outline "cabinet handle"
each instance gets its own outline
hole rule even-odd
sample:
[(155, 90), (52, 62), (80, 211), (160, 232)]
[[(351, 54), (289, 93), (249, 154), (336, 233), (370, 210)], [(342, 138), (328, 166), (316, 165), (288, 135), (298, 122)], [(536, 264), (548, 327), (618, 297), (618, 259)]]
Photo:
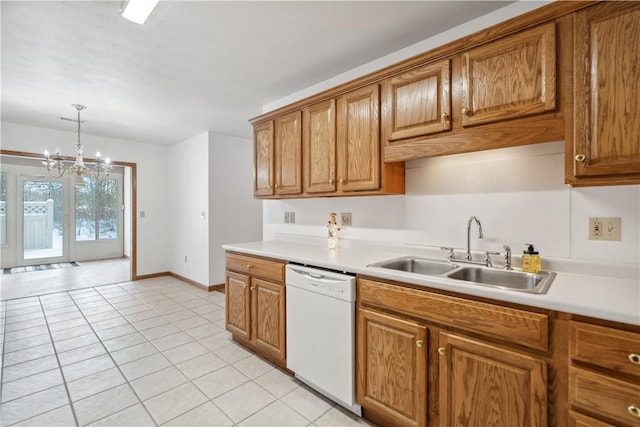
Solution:
[(575, 160), (579, 162), (581, 162), (585, 161), (586, 157), (584, 154), (579, 154), (575, 156)]
[(640, 419), (640, 409), (637, 407), (633, 405), (632, 405), (627, 408), (629, 413), (633, 416), (635, 417), (639, 417)]
[(631, 353), (633, 354), (629, 354), (628, 358), (631, 363), (638, 365), (640, 365), (640, 355)]
[(438, 348), (438, 353), (441, 355), (445, 355), (446, 353), (446, 348), (442, 347)]
[(442, 113), (441, 118), (443, 119), (441, 120), (446, 120), (448, 118), (448, 114), (446, 113)]
[(463, 108), (461, 112), (462, 112), (463, 115), (467, 115), (469, 112), (470, 111), (466, 108)]
[(421, 347), (419, 348), (423, 347), (424, 341), (422, 340), (417, 340), (416, 343), (417, 347)]

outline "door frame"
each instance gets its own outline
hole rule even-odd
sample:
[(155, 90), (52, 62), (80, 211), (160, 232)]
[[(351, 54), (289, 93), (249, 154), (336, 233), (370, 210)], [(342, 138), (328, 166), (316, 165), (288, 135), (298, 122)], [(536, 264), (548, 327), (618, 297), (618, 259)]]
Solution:
[[(137, 209), (137, 163), (132, 162), (112, 161), (113, 165), (129, 168), (131, 173), (130, 182), (130, 188), (131, 208), (129, 213), (131, 226), (131, 232), (129, 237), (130, 241), (131, 254), (130, 259), (130, 280), (138, 280), (137, 269), (137, 219), (136, 215)], [(42, 159), (42, 155), (35, 153), (10, 150), (0, 149), (0, 156), (7, 156), (20, 157), (34, 159)], [(74, 161), (75, 157), (63, 156), (64, 160)], [(96, 161), (95, 159), (85, 158), (84, 160), (88, 162)]]

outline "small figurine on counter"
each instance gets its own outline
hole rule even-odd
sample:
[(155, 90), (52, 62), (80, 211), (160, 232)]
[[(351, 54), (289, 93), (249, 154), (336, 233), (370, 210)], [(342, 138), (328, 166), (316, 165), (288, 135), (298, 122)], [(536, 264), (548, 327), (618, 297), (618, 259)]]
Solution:
[(330, 213), (330, 219), (327, 226), (328, 230), (328, 249), (337, 249), (337, 231), (341, 229), (338, 226), (336, 217), (337, 213)]

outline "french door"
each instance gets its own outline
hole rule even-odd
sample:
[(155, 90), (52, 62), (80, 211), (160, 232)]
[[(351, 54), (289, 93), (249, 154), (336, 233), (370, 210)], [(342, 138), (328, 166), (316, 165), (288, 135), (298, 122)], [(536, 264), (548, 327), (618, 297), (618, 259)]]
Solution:
[(62, 262), (69, 261), (69, 241), (68, 237), (69, 219), (69, 190), (68, 179), (19, 175), (17, 185), (18, 214), (17, 219), (17, 245), (16, 262), (18, 266)]

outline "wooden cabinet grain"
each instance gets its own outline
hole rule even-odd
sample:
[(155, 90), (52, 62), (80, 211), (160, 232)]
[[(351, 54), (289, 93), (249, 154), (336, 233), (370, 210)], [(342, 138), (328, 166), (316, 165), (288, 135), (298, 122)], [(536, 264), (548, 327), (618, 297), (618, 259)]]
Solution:
[(357, 400), (365, 407), (379, 412), (388, 420), (396, 421), (397, 425), (412, 426), (422, 426), (426, 424), (427, 410), (426, 406), (427, 380), (427, 330), (425, 326), (415, 322), (361, 307), (358, 311), (358, 341)]
[(225, 319), (226, 327), (236, 340), (282, 367), (286, 369), (286, 332), (285, 327), (286, 305), (286, 297), (284, 279), (285, 262), (232, 253), (227, 253), (226, 258), (225, 303)]
[(275, 137), (275, 193), (279, 195), (292, 194), (298, 194), (302, 192), (302, 118), (301, 111), (296, 111), (274, 119)]
[(586, 185), (632, 183), (640, 183), (640, 108), (636, 97), (640, 90), (640, 49), (640, 2), (605, 2), (576, 13), (574, 36), (575, 51), (574, 62), (574, 99), (573, 140), (567, 140), (565, 173), (567, 182), (576, 185)]
[(387, 79), (382, 84), (382, 113), (383, 133), (388, 141), (395, 141), (442, 132), (451, 129), (451, 98), (450, 59), (428, 64)]
[(387, 425), (498, 426), (547, 426), (549, 409), (548, 392), (554, 388), (548, 378), (548, 334), (546, 314), (539, 313), (410, 288), (372, 278), (358, 277), (358, 314), (357, 369), (358, 401), (373, 420)]
[(550, 22), (465, 52), (462, 56), (462, 127), (470, 126), (510, 119), (556, 110), (556, 41), (555, 22)]
[(271, 120), (254, 125), (254, 196), (270, 196), (274, 194), (274, 136), (273, 121)]
[(611, 327), (590, 324), (583, 322), (571, 321), (570, 348), (571, 365), (569, 373), (569, 401), (575, 413), (592, 417), (604, 423), (610, 422), (615, 425), (628, 426), (636, 426), (640, 424), (640, 332), (626, 331)]
[(323, 193), (336, 191), (336, 178), (337, 168), (336, 157), (337, 153), (336, 140), (336, 114), (335, 99), (331, 99), (306, 107), (303, 111), (303, 124), (304, 187), (305, 193)]
[(440, 423), (441, 427), (474, 425), (481, 426), (530, 426), (547, 427), (547, 369), (545, 361), (522, 353), (488, 344), (476, 339), (467, 338), (448, 333), (440, 333), (439, 350), (441, 359), (439, 375), (440, 379)]

